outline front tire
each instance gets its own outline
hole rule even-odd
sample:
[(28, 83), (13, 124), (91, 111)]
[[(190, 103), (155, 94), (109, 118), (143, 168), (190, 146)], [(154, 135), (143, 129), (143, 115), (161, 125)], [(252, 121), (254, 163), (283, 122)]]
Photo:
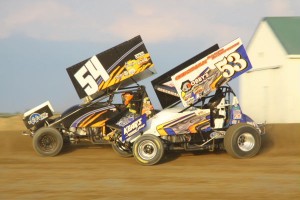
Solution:
[(133, 153), (136, 160), (136, 161), (142, 165), (153, 165), (159, 162), (163, 156), (164, 154), (164, 146), (162, 141), (160, 138), (153, 135), (142, 135), (142, 136), (138, 138), (135, 142), (133, 146)]
[(134, 156), (133, 155), (131, 151), (127, 149), (126, 148), (123, 143), (116, 141), (115, 140), (112, 144), (112, 147), (114, 151), (115, 152), (122, 157), (126, 158), (130, 157)]
[(224, 142), (224, 146), (228, 154), (235, 158), (249, 158), (254, 156), (259, 152), (261, 145), (261, 138), (259, 133), (256, 128), (248, 124), (244, 123), (240, 123), (230, 127), (227, 131), (225, 135)]
[(38, 129), (34, 135), (33, 138), (33, 147), (34, 149), (39, 155), (44, 156), (55, 156), (60, 153), (61, 150), (63, 145), (63, 138), (59, 131), (57, 129), (49, 127), (43, 127), (39, 129)]

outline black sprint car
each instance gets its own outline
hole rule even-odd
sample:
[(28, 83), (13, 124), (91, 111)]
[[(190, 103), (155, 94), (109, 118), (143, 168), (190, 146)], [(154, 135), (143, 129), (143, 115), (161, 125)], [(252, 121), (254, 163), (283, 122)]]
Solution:
[[(149, 118), (153, 115), (154, 109), (146, 92), (145, 87), (138, 84), (139, 81), (148, 77), (155, 73), (152, 60), (140, 36), (131, 39), (68, 68), (67, 71), (79, 97), (84, 100), (84, 103), (70, 107), (59, 116), (54, 116), (54, 111), (49, 101), (46, 102), (24, 113), (23, 121), (28, 130), (23, 134), (33, 136), (33, 146), (35, 151), (42, 156), (55, 156), (60, 152), (64, 144), (69, 143), (78, 143), (82, 141), (89, 141), (94, 144), (105, 144), (113, 142), (117, 136), (121, 134), (121, 127), (130, 122), (138, 116), (143, 116), (139, 122), (145, 124), (145, 120)], [(126, 154), (122, 147), (114, 145), (114, 149), (122, 154)], [(132, 125), (126, 129), (128, 134), (131, 135), (135, 125)]]

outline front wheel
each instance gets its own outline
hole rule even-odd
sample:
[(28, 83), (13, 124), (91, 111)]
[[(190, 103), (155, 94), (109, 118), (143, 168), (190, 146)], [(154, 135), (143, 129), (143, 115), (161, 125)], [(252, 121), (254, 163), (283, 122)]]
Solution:
[(63, 144), (63, 138), (59, 131), (57, 129), (49, 127), (43, 127), (36, 131), (36, 132), (33, 137), (33, 147), (34, 149), (39, 155), (44, 156), (55, 156), (61, 151)]
[(133, 156), (132, 152), (127, 148), (126, 148), (124, 143), (118, 141), (114, 141), (112, 144), (112, 147), (114, 151), (115, 152), (122, 157), (126, 158), (131, 157)]
[(225, 135), (224, 142), (224, 146), (228, 154), (235, 158), (249, 158), (254, 156), (259, 152), (261, 145), (261, 138), (259, 133), (256, 128), (248, 124), (243, 123), (239, 123), (230, 127), (227, 131)]
[(162, 141), (160, 138), (153, 135), (142, 135), (142, 136), (138, 138), (135, 142), (133, 146), (133, 153), (135, 158), (137, 162), (143, 165), (153, 165), (159, 162), (163, 156), (164, 152), (164, 146)]

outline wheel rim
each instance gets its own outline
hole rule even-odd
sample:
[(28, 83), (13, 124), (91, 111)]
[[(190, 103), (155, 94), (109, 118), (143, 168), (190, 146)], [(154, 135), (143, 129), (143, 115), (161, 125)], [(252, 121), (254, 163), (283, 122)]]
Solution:
[(121, 143), (116, 143), (117, 148), (122, 151), (125, 151), (126, 150), (124, 145), (120, 144)]
[(57, 146), (57, 142), (56, 138), (50, 135), (46, 134), (42, 136), (39, 141), (39, 144), (38, 144), (41, 150), (45, 152), (50, 152), (54, 150)]
[(157, 147), (153, 141), (149, 140), (144, 140), (146, 141), (142, 141), (138, 147), (138, 153), (140, 157), (144, 160), (150, 160), (154, 158), (157, 153)]
[(115, 145), (120, 151), (124, 152), (128, 152), (128, 148), (126, 148), (125, 144), (124, 144), (120, 142), (116, 142)]
[(252, 134), (248, 133), (245, 133), (241, 134), (238, 138), (238, 147), (243, 151), (248, 151), (252, 150), (255, 144), (255, 139)]
[(124, 142), (122, 142), (122, 138), (121, 134), (118, 134), (118, 136), (117, 134), (114, 142), (113, 145), (115, 145), (116, 148), (123, 152), (128, 152), (128, 148), (126, 147)]

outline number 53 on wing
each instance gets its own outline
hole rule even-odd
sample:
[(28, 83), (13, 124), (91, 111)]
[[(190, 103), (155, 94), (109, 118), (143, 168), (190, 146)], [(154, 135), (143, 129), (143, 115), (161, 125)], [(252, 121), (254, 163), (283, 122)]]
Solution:
[(215, 90), (220, 86), (239, 76), (252, 68), (252, 66), (245, 49), (240, 38), (239, 38), (220, 48), (207, 56), (199, 60), (172, 76), (172, 80), (180, 97), (182, 101), (184, 106), (189, 106), (190, 104), (195, 102), (202, 97), (207, 95), (211, 92)]

